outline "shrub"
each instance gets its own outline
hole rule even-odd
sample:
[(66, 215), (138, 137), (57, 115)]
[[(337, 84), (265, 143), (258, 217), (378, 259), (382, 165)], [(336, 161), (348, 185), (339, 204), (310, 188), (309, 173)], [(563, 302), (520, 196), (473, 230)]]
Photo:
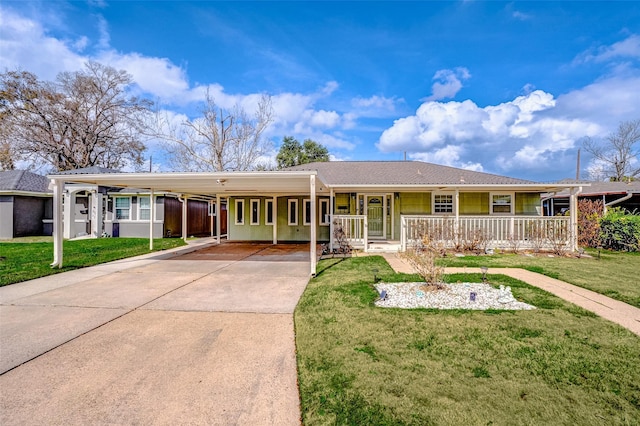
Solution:
[(600, 238), (603, 248), (620, 251), (640, 251), (640, 215), (630, 213), (623, 209), (619, 208), (614, 208), (609, 210), (605, 216), (600, 220)]
[(586, 199), (578, 200), (578, 245), (585, 247), (598, 247), (601, 245), (600, 238), (600, 222), (604, 210), (604, 206), (602, 200), (598, 200), (594, 201)]

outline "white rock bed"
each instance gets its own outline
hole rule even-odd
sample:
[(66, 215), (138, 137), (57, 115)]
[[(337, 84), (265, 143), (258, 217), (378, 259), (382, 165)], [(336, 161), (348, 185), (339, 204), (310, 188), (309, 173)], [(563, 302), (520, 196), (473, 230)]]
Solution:
[[(480, 310), (492, 309), (503, 310), (527, 310), (536, 309), (534, 306), (518, 301), (513, 297), (510, 287), (501, 286), (497, 289), (488, 284), (476, 283), (445, 284), (443, 290), (423, 290), (425, 283), (379, 283), (375, 285), (379, 295), (382, 291), (386, 291), (386, 299), (376, 301), (375, 305), (379, 307), (414, 308), (457, 309)], [(471, 292), (476, 293), (475, 300), (471, 300)]]

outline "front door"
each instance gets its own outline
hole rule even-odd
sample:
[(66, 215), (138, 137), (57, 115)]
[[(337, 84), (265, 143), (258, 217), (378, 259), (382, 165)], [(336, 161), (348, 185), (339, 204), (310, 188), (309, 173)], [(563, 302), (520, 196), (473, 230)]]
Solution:
[(366, 201), (367, 208), (368, 230), (368, 238), (383, 238), (385, 229), (384, 224), (384, 196), (367, 196), (367, 203)]

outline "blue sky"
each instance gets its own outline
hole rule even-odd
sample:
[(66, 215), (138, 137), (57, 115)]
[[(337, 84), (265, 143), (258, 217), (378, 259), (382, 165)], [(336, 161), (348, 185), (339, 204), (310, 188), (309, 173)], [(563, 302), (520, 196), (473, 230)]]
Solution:
[[(3, 68), (29, 70), (43, 79), (53, 80), (58, 72), (77, 70), (89, 59), (127, 70), (135, 78), (137, 92), (156, 101), (176, 122), (195, 115), (208, 89), (220, 106), (231, 108), (237, 103), (250, 111), (261, 93), (271, 94), (276, 117), (267, 134), (274, 144), (274, 154), (284, 135), (313, 139), (327, 146), (335, 160), (390, 160), (413, 159), (547, 182), (575, 176), (576, 153), (583, 137), (603, 138), (623, 120), (640, 119), (640, 2), (444, 2), (331, 2), (91, 1), (3, 1), (0, 5), (0, 63)], [(156, 143), (148, 146), (156, 170), (168, 170)], [(583, 152), (582, 177), (597, 168)]]

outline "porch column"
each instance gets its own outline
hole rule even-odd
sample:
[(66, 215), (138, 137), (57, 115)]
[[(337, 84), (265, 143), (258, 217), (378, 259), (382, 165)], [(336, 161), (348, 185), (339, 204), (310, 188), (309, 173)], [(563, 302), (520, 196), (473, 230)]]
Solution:
[(277, 212), (278, 211), (277, 204), (277, 196), (273, 196), (272, 207), (272, 218), (273, 222), (272, 229), (272, 233), (273, 245), (277, 244), (277, 217), (278, 219)]
[(220, 195), (216, 193), (216, 205), (215, 210), (216, 214), (215, 218), (216, 224), (216, 240), (217, 244), (220, 244), (221, 240), (221, 202)]
[(184, 196), (184, 194), (178, 199), (183, 203), (182, 206), (182, 225), (181, 223), (182, 231), (182, 237), (185, 242), (187, 241), (187, 215), (188, 211), (187, 207), (188, 201), (188, 197)]
[(577, 200), (577, 196), (582, 190), (582, 186), (577, 188), (572, 188), (570, 192), (570, 236), (569, 234), (570, 249), (574, 252), (578, 250), (578, 217)]
[(331, 188), (330, 189), (330, 209), (329, 207), (330, 217), (329, 215), (330, 222), (329, 227), (330, 231), (329, 240), (330, 238), (329, 245), (329, 249), (332, 254), (333, 252), (333, 215), (335, 214), (334, 205), (334, 198), (335, 196), (333, 187)]
[(75, 193), (70, 190), (62, 196), (66, 199), (63, 204), (63, 212), (61, 218), (64, 222), (64, 225), (62, 231), (65, 239), (70, 239), (75, 236)]
[(317, 260), (316, 247), (317, 242), (316, 231), (317, 223), (316, 200), (316, 190), (315, 175), (310, 175), (310, 198), (311, 222), (310, 226), (311, 226), (310, 232), (311, 238), (310, 245), (311, 275), (315, 277), (316, 271), (316, 264)]
[(458, 239), (459, 229), (459, 204), (460, 206), (459, 199), (459, 188), (455, 188), (454, 204), (455, 216), (455, 220), (454, 224), (455, 234), (454, 238)]
[(61, 268), (63, 261), (63, 213), (64, 181), (56, 180), (51, 180), (50, 188), (52, 189), (53, 193), (53, 263), (49, 266)]
[(149, 250), (152, 251), (153, 249), (153, 229), (155, 213), (155, 208), (154, 193), (153, 189), (150, 189), (150, 213), (149, 211), (150, 216), (149, 223), (150, 223), (149, 230), (150, 234), (149, 235)]
[(104, 218), (102, 214), (103, 208), (103, 203), (102, 194), (97, 190), (91, 190), (91, 199), (90, 203), (91, 209), (91, 215), (90, 219), (91, 227), (91, 233), (93, 236), (98, 238), (101, 237), (103, 226), (103, 222)]

